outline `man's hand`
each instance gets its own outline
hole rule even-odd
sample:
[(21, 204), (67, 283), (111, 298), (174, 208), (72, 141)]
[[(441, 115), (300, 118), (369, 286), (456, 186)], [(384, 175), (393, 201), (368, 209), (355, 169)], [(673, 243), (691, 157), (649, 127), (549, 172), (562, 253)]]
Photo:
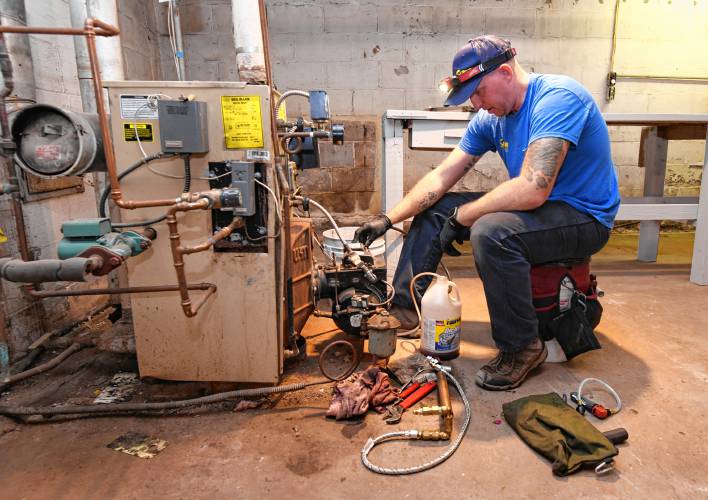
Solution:
[(357, 241), (366, 247), (370, 246), (376, 239), (385, 234), (387, 230), (391, 228), (393, 225), (390, 219), (384, 214), (379, 214), (370, 221), (364, 224), (356, 230), (354, 237), (354, 241)]
[(456, 217), (457, 213), (458, 207), (455, 207), (451, 214), (445, 222), (439, 234), (439, 239), (443, 252), (451, 256), (459, 256), (462, 254), (454, 247), (453, 242), (455, 241), (460, 244), (463, 244), (466, 239), (469, 239), (470, 235), (470, 228), (459, 223)]

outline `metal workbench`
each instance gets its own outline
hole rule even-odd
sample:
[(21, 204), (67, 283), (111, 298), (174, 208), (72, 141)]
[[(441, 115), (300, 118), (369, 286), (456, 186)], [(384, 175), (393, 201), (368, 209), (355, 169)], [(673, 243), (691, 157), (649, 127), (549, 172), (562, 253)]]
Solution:
[[(658, 253), (659, 224), (661, 220), (696, 220), (696, 231), (691, 268), (690, 281), (700, 285), (708, 285), (708, 181), (702, 183), (699, 197), (663, 197), (668, 145), (668, 140), (685, 140), (708, 139), (708, 114), (603, 114), (607, 124), (614, 126), (643, 126), (640, 144), (640, 165), (646, 167), (643, 198), (623, 198), (616, 220), (641, 220), (638, 256), (639, 261), (655, 261)], [(466, 112), (446, 111), (387, 110), (383, 116), (383, 163), (381, 179), (382, 209), (388, 211), (403, 198), (404, 156), (404, 128), (409, 130), (409, 146), (414, 149), (437, 150), (451, 150), (457, 145), (472, 115)], [(389, 232), (386, 237), (389, 274), (394, 272), (399, 256), (402, 239), (398, 233)], [(706, 140), (706, 152), (703, 165), (703, 173), (708, 171), (708, 140)]]

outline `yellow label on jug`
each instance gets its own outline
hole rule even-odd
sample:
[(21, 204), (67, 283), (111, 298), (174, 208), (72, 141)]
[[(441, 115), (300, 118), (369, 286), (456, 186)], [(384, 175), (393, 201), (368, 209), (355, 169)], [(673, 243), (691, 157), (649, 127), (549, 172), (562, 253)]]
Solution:
[(261, 112), (260, 96), (221, 96), (221, 103), (224, 131), (226, 149), (263, 148), (263, 126)]
[(423, 326), (422, 347), (428, 351), (443, 352), (448, 352), (455, 351), (459, 348), (461, 325), (461, 318), (443, 320), (437, 320), (429, 318), (424, 318)]

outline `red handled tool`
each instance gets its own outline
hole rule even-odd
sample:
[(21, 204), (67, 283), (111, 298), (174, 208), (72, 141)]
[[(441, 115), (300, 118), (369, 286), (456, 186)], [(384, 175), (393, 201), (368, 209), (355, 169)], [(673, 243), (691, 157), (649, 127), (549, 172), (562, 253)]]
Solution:
[(430, 393), (437, 387), (437, 380), (430, 380), (421, 384), (418, 382), (414, 382), (399, 395), (399, 402), (395, 403), (389, 407), (384, 417), (384, 421), (388, 424), (395, 424), (400, 422), (403, 412), (421, 400)]

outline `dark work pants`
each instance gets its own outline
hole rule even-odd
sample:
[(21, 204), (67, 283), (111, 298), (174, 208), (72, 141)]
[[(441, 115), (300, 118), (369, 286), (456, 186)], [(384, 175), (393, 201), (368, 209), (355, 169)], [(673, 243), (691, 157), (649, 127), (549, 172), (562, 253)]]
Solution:
[[(521, 350), (530, 344), (538, 334), (538, 324), (532, 301), (530, 267), (534, 265), (569, 259), (586, 258), (599, 251), (608, 241), (610, 230), (591, 216), (580, 212), (563, 202), (550, 201), (535, 210), (491, 213), (479, 218), (471, 228), (471, 242), (477, 270), (482, 280), (491, 322), (492, 336), (499, 350), (511, 352)], [(415, 217), (403, 245), (393, 283), (396, 293), (393, 303), (408, 310), (413, 308), (408, 284), (416, 274), (427, 271), (434, 273), (443, 254), (438, 237), (442, 225), (454, 207), (479, 198), (484, 193), (448, 193), (432, 207)], [(430, 282), (430, 278), (420, 278), (415, 289), (418, 302)]]

